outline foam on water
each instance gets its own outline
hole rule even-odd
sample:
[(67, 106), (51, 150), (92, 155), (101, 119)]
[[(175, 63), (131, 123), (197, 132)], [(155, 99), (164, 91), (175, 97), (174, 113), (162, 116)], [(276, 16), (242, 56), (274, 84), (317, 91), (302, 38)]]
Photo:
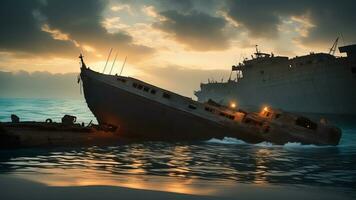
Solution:
[(287, 149), (306, 148), (325, 148), (336, 147), (334, 146), (321, 146), (309, 144), (303, 144), (295, 142), (289, 142), (283, 145), (278, 145), (268, 142), (263, 142), (255, 144), (253, 144), (247, 143), (242, 140), (240, 140), (235, 138), (227, 137), (222, 138), (224, 139), (219, 139), (213, 138), (209, 140), (205, 141), (208, 143), (222, 144), (237, 145), (251, 145), (259, 147), (268, 147), (266, 148), (282, 147)]
[(241, 140), (235, 139), (236, 138), (227, 137), (222, 138), (224, 139), (219, 139), (213, 138), (205, 142), (209, 143), (224, 144), (247, 144), (247, 143)]

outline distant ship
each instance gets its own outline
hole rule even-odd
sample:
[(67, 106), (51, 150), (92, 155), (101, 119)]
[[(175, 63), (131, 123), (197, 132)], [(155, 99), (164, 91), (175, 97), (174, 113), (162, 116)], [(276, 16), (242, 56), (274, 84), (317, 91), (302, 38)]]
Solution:
[(124, 137), (129, 138), (148, 140), (201, 140), (213, 138), (234, 137), (250, 143), (257, 143), (266, 141), (278, 144), (283, 144), (289, 142), (298, 142), (307, 144), (330, 145), (338, 145), (341, 135), (341, 130), (330, 124), (324, 118), (318, 123), (302, 116), (295, 115), (266, 107), (259, 113), (249, 112), (239, 109), (232, 103), (228, 106), (221, 105), (211, 100), (203, 103), (194, 100), (130, 77), (126, 77), (118, 75), (111, 75), (95, 72), (85, 65), (81, 55), (81, 67), (80, 80), (83, 84), (84, 95), (88, 106), (101, 126), (113, 130)]
[(342, 53), (347, 53), (347, 57), (335, 57), (334, 55), (337, 45), (337, 39), (329, 53), (311, 53), (307, 55), (291, 58), (270, 54), (262, 53), (256, 48), (256, 52), (252, 59), (246, 59), (241, 63), (236, 66), (232, 66), (232, 73), (236, 72), (236, 79), (232, 80), (230, 75), (228, 82), (220, 82), (212, 81), (200, 84), (200, 91), (196, 91), (195, 94), (200, 102), (204, 102), (210, 99), (225, 105), (232, 101), (245, 108), (256, 109), (266, 105), (292, 112), (315, 114), (329, 114), (356, 115), (356, 45), (343, 46), (338, 49)]

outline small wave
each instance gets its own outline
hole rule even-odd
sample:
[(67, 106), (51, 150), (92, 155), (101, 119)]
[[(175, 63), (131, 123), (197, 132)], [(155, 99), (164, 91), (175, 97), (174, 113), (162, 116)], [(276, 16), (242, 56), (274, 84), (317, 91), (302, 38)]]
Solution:
[(298, 148), (318, 148), (333, 147), (331, 146), (321, 146), (310, 144), (303, 144), (295, 142), (289, 142), (283, 145), (284, 148), (291, 148), (289, 149)]
[(225, 144), (247, 144), (247, 143), (241, 140), (235, 138), (227, 137), (222, 138), (224, 139), (219, 139), (213, 138), (205, 142), (210, 143)]
[(289, 142), (283, 145), (278, 145), (268, 142), (263, 142), (255, 144), (253, 144), (247, 143), (242, 140), (240, 140), (235, 138), (227, 137), (222, 138), (224, 139), (219, 139), (213, 138), (205, 142), (209, 143), (224, 144), (228, 144), (243, 145), (241, 144), (247, 145), (251, 145), (259, 147), (268, 147), (266, 148), (275, 147), (282, 147), (288, 149), (309, 148), (324, 148), (335, 147), (333, 146), (321, 146), (310, 144), (303, 144), (296, 142)]

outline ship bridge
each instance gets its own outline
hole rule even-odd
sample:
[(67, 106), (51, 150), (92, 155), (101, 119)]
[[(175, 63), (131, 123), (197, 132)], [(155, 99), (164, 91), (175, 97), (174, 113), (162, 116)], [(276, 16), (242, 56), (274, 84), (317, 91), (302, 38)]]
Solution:
[(288, 61), (289, 58), (284, 56), (274, 56), (274, 54), (272, 53), (270, 54), (261, 52), (258, 48), (258, 45), (256, 45), (256, 52), (250, 57), (252, 57), (249, 61), (246, 57), (243, 62), (238, 65), (234, 66), (233, 64), (232, 69), (232, 71), (244, 71), (242, 70), (255, 65), (262, 65), (260, 64), (267, 65), (271, 64), (282, 63)]
[(288, 61), (289, 58), (284, 56), (275, 56), (272, 54), (268, 54), (262, 53), (266, 56), (260, 57), (255, 57), (249, 60), (245, 60), (241, 63), (240, 64), (235, 66), (234, 64), (232, 67), (232, 71), (237, 71), (241, 70), (257, 65), (266, 65), (282, 63)]
[(351, 45), (340, 47), (339, 48), (340, 53), (347, 53), (347, 57), (352, 61), (356, 61), (356, 44), (352, 44), (354, 45)]

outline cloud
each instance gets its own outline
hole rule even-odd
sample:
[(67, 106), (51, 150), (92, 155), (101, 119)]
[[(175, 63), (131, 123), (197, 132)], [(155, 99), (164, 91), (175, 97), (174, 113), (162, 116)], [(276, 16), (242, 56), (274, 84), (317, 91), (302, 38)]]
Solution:
[[(353, 27), (356, 20), (356, 16), (353, 9), (356, 7), (356, 2), (352, 0), (341, 0), (336, 3), (334, 0), (315, 0), (311, 1), (307, 0), (294, 1), (272, 0), (235, 0), (237, 1), (227, 0), (225, 8), (228, 17), (233, 20), (238, 24), (247, 29), (251, 36), (256, 38), (273, 39), (278, 38), (280, 35), (279, 26), (287, 19), (300, 19), (304, 16), (304, 21), (294, 21), (304, 30), (296, 30), (300, 32), (300, 43), (311, 44), (330, 42), (331, 43), (341, 32), (351, 41), (356, 41), (356, 29)], [(305, 16), (309, 17), (306, 20)]]
[(30, 73), (25, 71), (11, 72), (6, 72), (0, 71), (0, 97), (6, 97), (27, 98), (31, 97), (36, 98), (81, 98), (79, 85), (76, 82), (78, 74), (74, 73), (60, 74), (53, 74), (46, 72), (36, 72)]
[(16, 51), (23, 52), (34, 55), (46, 55), (48, 54), (56, 56), (72, 56), (79, 53), (78, 45), (84, 45), (89, 46), (98, 51), (106, 51), (111, 47), (119, 48), (132, 58), (136, 60), (154, 53), (154, 49), (149, 47), (132, 43), (133, 39), (129, 34), (123, 31), (118, 31), (114, 33), (108, 33), (102, 24), (103, 19), (102, 14), (103, 10), (107, 7), (107, 1), (97, 0), (82, 0), (74, 2), (69, 0), (61, 0), (41, 1), (31, 0), (27, 1), (13, 0), (5, 0), (0, 2), (0, 23), (2, 27), (0, 34), (0, 50), (5, 51)]
[[(154, 64), (159, 66), (168, 63), (179, 62), (175, 57), (180, 54), (182, 59), (195, 56), (205, 59), (212, 53), (227, 53), (235, 50), (242, 51), (250, 51), (255, 43), (279, 53), (281, 48), (290, 55), (295, 55), (312, 51), (326, 50), (341, 32), (346, 43), (356, 42), (356, 31), (354, 24), (356, 17), (354, 13), (355, 1), (349, 0), (341, 0), (337, 2), (330, 0), (305, 0), (295, 1), (273, 0), (150, 0), (79, 0), (75, 1), (65, 0), (1, 0), (0, 5), (0, 23), (1, 27), (0, 36), (0, 59), (3, 64), (5, 56), (14, 60), (7, 59), (7, 70), (16, 59), (26, 57), (28, 64), (35, 59), (27, 56), (37, 56), (38, 65), (43, 65), (40, 60), (51, 60), (57, 58), (70, 59), (75, 60), (81, 48), (85, 53), (86, 59), (91, 62), (97, 62), (105, 59), (108, 51), (112, 47), (120, 51), (120, 55), (129, 57), (128, 61), (145, 65)], [(30, 68), (29, 64), (23, 66)]]
[(226, 22), (223, 18), (212, 16), (203, 12), (193, 11), (182, 13), (172, 10), (166, 11), (160, 12), (160, 16), (161, 16), (166, 20), (162, 20), (153, 24), (153, 27), (169, 34), (178, 42), (185, 45), (187, 49), (199, 51), (219, 50), (223, 50), (228, 48), (230, 39), (225, 29)]
[(31, 0), (25, 1), (5, 0), (0, 2), (0, 23), (1, 27), (0, 36), (0, 51), (17, 51), (24, 54), (33, 54), (42, 53), (47, 54), (51, 52), (55, 54), (60, 53), (74, 53), (74, 46), (72, 42), (63, 40), (54, 40), (51, 35), (41, 30), (41, 25), (39, 21), (36, 17), (36, 12), (42, 5), (39, 1)]
[(229, 17), (237, 23), (247, 29), (251, 35), (255, 37), (272, 37), (274, 38), (278, 36), (278, 26), (281, 22), (283, 15), (288, 14), (289, 15), (293, 15), (299, 12), (299, 6), (295, 3), (291, 1), (271, 0), (266, 1), (258, 0), (253, 0), (249, 1), (245, 0), (241, 0), (233, 1), (227, 0), (227, 4), (226, 8), (227, 12), (227, 16)]

